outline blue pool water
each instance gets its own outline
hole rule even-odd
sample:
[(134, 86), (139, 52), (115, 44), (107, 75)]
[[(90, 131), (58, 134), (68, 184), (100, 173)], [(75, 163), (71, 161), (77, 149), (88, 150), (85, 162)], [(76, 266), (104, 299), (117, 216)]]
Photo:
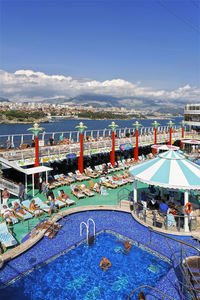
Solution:
[[(104, 232), (96, 236), (95, 242), (91, 247), (83, 243), (40, 268), (36, 269), (26, 276), (0, 291), (0, 299), (4, 298), (9, 299), (78, 299), (90, 300), (95, 299), (127, 299), (127, 297), (134, 288), (146, 284), (155, 286), (161, 277), (166, 274), (171, 267), (169, 263), (138, 247), (133, 244), (129, 253), (124, 252), (123, 244), (117, 241), (120, 239), (115, 235)], [(103, 256), (107, 257), (112, 263), (112, 267), (106, 272), (102, 271), (99, 264)]]

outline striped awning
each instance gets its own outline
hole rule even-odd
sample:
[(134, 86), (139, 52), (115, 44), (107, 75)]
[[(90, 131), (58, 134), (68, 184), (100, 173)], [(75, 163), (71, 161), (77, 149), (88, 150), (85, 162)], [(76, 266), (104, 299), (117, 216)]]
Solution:
[(168, 151), (157, 156), (158, 157), (136, 165), (130, 168), (130, 173), (134, 176), (136, 180), (141, 182), (167, 188), (188, 190), (195, 189), (200, 189), (200, 166), (188, 160), (184, 156), (177, 152), (173, 151)]

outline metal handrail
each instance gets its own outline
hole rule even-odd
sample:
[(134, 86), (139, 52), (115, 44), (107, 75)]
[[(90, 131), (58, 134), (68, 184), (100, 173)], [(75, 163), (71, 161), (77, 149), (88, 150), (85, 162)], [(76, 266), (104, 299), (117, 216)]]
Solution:
[(184, 242), (183, 241), (167, 235), (164, 233), (158, 231), (149, 226), (148, 228), (149, 230), (150, 231), (163, 236), (166, 238), (170, 239), (186, 246), (190, 247), (194, 249), (200, 254), (200, 249), (188, 243)]
[[(191, 288), (189, 285), (191, 284), (191, 280), (188, 280), (187, 276), (186, 271), (183, 266), (183, 254), (185, 254), (185, 252), (182, 246), (183, 245), (192, 248), (197, 251), (198, 255), (200, 254), (200, 249), (190, 244), (183, 241), (167, 235), (161, 232), (159, 232), (150, 227), (148, 227), (149, 231), (160, 235), (164, 237), (175, 259), (177, 264), (179, 267), (181, 271), (181, 272), (185, 279), (187, 284), (188, 284), (186, 287), (192, 294), (195, 300), (196, 298), (197, 300), (195, 289)], [(177, 258), (171, 246), (168, 241), (168, 239), (169, 239), (181, 244), (181, 264), (179, 263)], [(198, 284), (197, 280), (195, 278), (192, 273), (191, 274), (190, 268), (186, 260), (185, 259), (185, 264), (190, 274), (192, 281)], [(150, 239), (151, 241), (151, 238)], [(186, 255), (185, 256), (186, 258)]]
[(156, 291), (157, 292), (162, 295), (162, 300), (164, 300), (164, 296), (165, 297), (171, 300), (175, 300), (174, 299), (163, 292), (154, 287), (147, 285), (143, 285), (141, 286), (140, 286), (134, 289), (130, 294), (127, 299), (128, 300), (131, 298), (131, 297), (138, 289), (149, 288)]

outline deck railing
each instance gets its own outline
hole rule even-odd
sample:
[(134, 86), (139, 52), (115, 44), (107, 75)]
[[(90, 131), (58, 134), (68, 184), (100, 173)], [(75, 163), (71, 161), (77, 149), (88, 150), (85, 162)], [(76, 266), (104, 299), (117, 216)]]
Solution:
[[(8, 140), (10, 144), (16, 148), (23, 144), (27, 144), (31, 145), (32, 141), (35, 137), (29, 133), (25, 133), (23, 134), (16, 134), (0, 135), (0, 148), (4, 148), (6, 145), (6, 141)], [(79, 142), (79, 131), (60, 131), (58, 132), (44, 132), (39, 135), (39, 137), (41, 144), (48, 145), (49, 143), (49, 138), (52, 137), (57, 144), (61, 135), (72, 142)], [(111, 135), (111, 129), (101, 129), (99, 130), (86, 130), (84, 133), (84, 138), (88, 137), (92, 137), (96, 139), (110, 137)], [(116, 128), (116, 135), (120, 138), (132, 136), (135, 134), (135, 128)], [(162, 137), (162, 139), (169, 139), (169, 126), (159, 126), (157, 130), (159, 139), (159, 133)], [(141, 127), (139, 130), (139, 135), (144, 137), (153, 135), (154, 131), (154, 127)], [(174, 133), (173, 134), (175, 138), (176, 131), (181, 132), (180, 126), (174, 126), (173, 129)], [(148, 140), (150, 138), (143, 138)]]
[(13, 195), (14, 195), (18, 196), (19, 192), (19, 186), (13, 182), (7, 179), (5, 179), (1, 177), (0, 178), (0, 190), (4, 190), (4, 188), (7, 188), (8, 192), (12, 194)]

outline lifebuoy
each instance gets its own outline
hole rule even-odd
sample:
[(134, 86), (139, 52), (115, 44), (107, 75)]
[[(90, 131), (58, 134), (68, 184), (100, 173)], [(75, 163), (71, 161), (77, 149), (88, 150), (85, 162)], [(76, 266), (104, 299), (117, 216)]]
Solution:
[(192, 203), (190, 203), (188, 202), (185, 206), (185, 212), (189, 215), (192, 211)]

